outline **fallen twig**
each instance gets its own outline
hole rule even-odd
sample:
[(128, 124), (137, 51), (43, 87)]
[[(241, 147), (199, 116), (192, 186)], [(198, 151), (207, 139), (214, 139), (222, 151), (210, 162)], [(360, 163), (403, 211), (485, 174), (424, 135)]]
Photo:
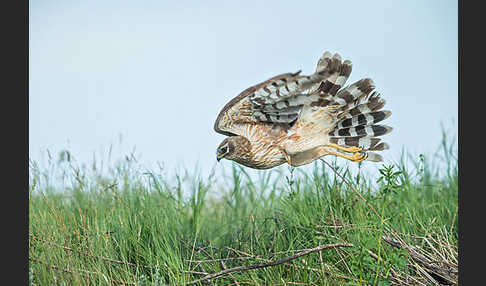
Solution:
[[(254, 259), (268, 262), (272, 261), (270, 259), (266, 259), (258, 256), (243, 252), (243, 251), (231, 248), (232, 247), (225, 247), (228, 249), (240, 254), (246, 255), (248, 257), (240, 257), (243, 258)], [(307, 270), (317, 272), (322, 272), (322, 268), (318, 269), (307, 266), (296, 265), (295, 263), (290, 263), (286, 262), (282, 264), (285, 265), (299, 269)], [(336, 277), (348, 280), (353, 280), (359, 282), (359, 281), (354, 278), (343, 275), (332, 273), (324, 269), (324, 273), (335, 276)], [(305, 249), (301, 250), (292, 250), (273, 253), (269, 254), (271, 255), (280, 254), (284, 253), (302, 251), (306, 250), (308, 249)], [(321, 254), (321, 252), (318, 253)]]
[[(230, 272), (228, 275), (235, 285), (239, 286), (240, 284), (234, 277)], [(224, 261), (221, 260), (220, 263), (221, 267), (223, 270), (224, 271), (228, 269)]]
[(185, 284), (186, 285), (194, 284), (200, 282), (218, 277), (224, 275), (231, 273), (244, 271), (272, 266), (274, 266), (288, 262), (297, 258), (314, 252), (332, 248), (341, 247), (353, 247), (353, 244), (347, 243), (337, 243), (333, 244), (323, 245), (303, 251), (291, 256), (278, 260), (265, 263), (262, 263), (245, 266), (240, 266), (228, 269), (215, 273), (210, 274), (196, 280), (194, 280)]
[(415, 248), (404, 244), (392, 238), (386, 236), (382, 236), (382, 240), (391, 245), (397, 248), (404, 249), (408, 251), (413, 261), (419, 265), (423, 266), (428, 274), (425, 276), (435, 283), (440, 282), (441, 284), (456, 285), (458, 284), (458, 271), (456, 267), (452, 267), (449, 263), (445, 262), (435, 261), (418, 252)]

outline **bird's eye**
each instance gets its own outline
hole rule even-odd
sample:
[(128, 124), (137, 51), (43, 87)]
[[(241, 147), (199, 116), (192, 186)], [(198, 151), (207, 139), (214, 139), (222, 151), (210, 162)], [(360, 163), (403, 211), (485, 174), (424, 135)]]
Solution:
[(223, 154), (226, 154), (227, 152), (227, 147), (223, 147), (221, 150), (222, 155)]

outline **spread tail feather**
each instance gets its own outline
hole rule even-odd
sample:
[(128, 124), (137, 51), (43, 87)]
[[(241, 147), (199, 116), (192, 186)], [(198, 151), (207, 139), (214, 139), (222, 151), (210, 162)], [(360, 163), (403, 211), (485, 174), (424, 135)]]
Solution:
[(380, 143), (381, 139), (380, 138), (370, 137), (357, 136), (355, 137), (330, 137), (330, 143), (348, 147), (354, 146), (355, 147), (361, 147), (365, 151), (380, 151), (389, 149), (389, 145), (387, 143), (383, 142)]
[(383, 161), (383, 157), (379, 154), (372, 152), (368, 152), (367, 154), (368, 156), (366, 160), (368, 161), (375, 162), (381, 162)]
[(366, 136), (372, 137), (384, 135), (390, 133), (393, 129), (392, 127), (385, 125), (358, 125), (358, 126), (346, 128), (339, 129), (335, 129), (333, 132), (329, 133), (330, 136), (343, 137)]
[(376, 124), (386, 119), (391, 116), (391, 111), (387, 110), (380, 110), (384, 107), (385, 102), (375, 90), (374, 82), (369, 77), (358, 81), (338, 91), (333, 100), (341, 105), (338, 122), (335, 127), (329, 134), (331, 143), (346, 147), (359, 147), (367, 152), (367, 161), (378, 162), (383, 161), (383, 157), (376, 153), (367, 151), (381, 151), (389, 149), (389, 145), (377, 137), (385, 135), (391, 132), (393, 128), (389, 126)]
[(338, 123), (336, 128), (341, 129), (351, 127), (361, 126), (372, 125), (379, 122), (384, 120), (390, 116), (391, 115), (391, 111), (374, 111), (376, 112), (360, 113), (351, 117), (347, 117), (340, 121)]

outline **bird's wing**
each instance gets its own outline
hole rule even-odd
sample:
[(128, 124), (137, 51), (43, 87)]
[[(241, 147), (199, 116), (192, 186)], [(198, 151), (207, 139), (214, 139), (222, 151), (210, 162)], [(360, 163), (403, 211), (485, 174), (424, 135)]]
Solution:
[(352, 67), (350, 61), (341, 62), (341, 57), (337, 54), (331, 57), (330, 53), (326, 51), (319, 61), (315, 73), (308, 76), (300, 75), (300, 71), (293, 73), (287, 73), (276, 76), (256, 85), (249, 87), (226, 104), (218, 116), (214, 125), (215, 131), (228, 136), (243, 134), (246, 125), (260, 122), (264, 122), (282, 125), (291, 125), (298, 117), (304, 105), (316, 106), (325, 106), (331, 104), (340, 104), (335, 102), (334, 97), (339, 89), (343, 86), (350, 74)]

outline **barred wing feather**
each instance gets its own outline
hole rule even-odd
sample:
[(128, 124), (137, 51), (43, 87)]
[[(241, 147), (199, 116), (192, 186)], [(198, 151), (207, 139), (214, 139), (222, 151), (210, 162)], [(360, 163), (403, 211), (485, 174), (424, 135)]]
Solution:
[(327, 51), (319, 60), (315, 74), (306, 76), (300, 75), (300, 71), (293, 73), (287, 73), (276, 76), (245, 90), (227, 104), (217, 117), (214, 127), (215, 131), (229, 136), (242, 134), (245, 124), (264, 122), (290, 126), (298, 118), (303, 106), (325, 106), (331, 104), (340, 104), (339, 98), (335, 96), (350, 75), (352, 66), (350, 61), (341, 62), (341, 57), (337, 54), (332, 55)]

